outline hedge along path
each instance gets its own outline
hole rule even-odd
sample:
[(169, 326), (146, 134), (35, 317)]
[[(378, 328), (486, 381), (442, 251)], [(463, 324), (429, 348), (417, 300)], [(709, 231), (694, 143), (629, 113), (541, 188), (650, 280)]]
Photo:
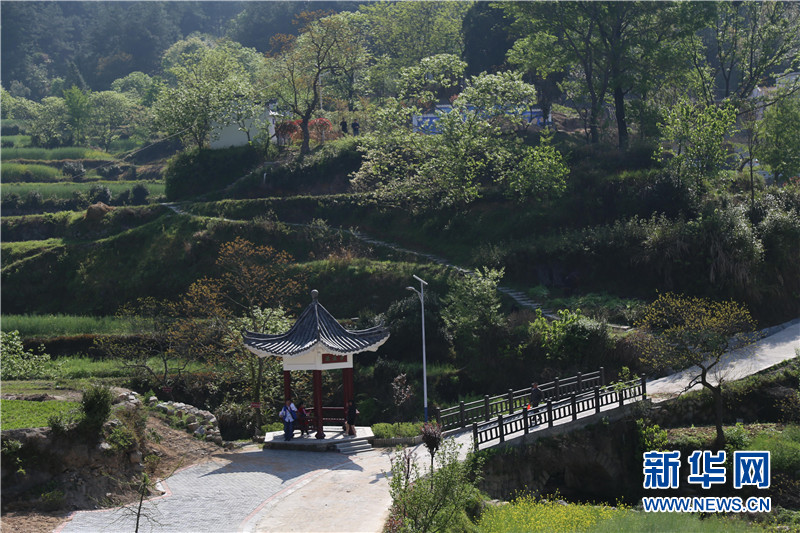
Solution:
[[(475, 272), (467, 268), (451, 263), (446, 259), (436, 255), (406, 248), (394, 243), (378, 239), (356, 230), (337, 227), (336, 231), (350, 235), (367, 244), (388, 248), (396, 252), (407, 254), (423, 258), (427, 261), (455, 270), (465, 276), (475, 277)], [(521, 291), (497, 284), (497, 290), (514, 300), (516, 304), (523, 308), (534, 310), (541, 308), (544, 316), (551, 320), (560, 320), (558, 316), (550, 310), (543, 309), (540, 303), (533, 301)], [(200, 218), (200, 216), (185, 212), (177, 203), (161, 203), (177, 214)], [(230, 222), (246, 222), (246, 220), (231, 219), (223, 217), (201, 217)], [(311, 224), (281, 222), (281, 224), (294, 227), (309, 228)], [(629, 329), (624, 326), (612, 326), (611, 327), (622, 329)]]

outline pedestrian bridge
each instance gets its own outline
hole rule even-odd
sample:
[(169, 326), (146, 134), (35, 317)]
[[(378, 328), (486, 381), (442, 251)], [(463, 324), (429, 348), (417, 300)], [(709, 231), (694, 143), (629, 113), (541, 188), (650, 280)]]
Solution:
[(491, 397), (486, 395), (483, 400), (467, 403), (461, 402), (456, 406), (434, 412), (437, 420), (448, 434), (459, 434), (459, 440), (470, 441), (475, 450), (484, 449), (503, 444), (518, 444), (553, 434), (567, 432), (601, 420), (621, 417), (629, 411), (629, 406), (646, 399), (646, 381), (644, 376), (627, 381), (605, 384), (604, 368), (597, 371), (557, 380), (540, 386), (544, 403), (534, 406), (529, 403), (533, 387), (515, 391), (510, 389), (506, 394)]

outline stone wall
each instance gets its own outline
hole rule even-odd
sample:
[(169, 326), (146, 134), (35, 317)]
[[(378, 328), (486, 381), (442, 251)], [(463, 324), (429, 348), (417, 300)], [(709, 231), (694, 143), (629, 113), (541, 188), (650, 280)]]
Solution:
[(641, 460), (637, 460), (635, 423), (624, 421), (606, 424), (600, 423), (569, 434), (540, 439), (526, 446), (501, 448), (480, 452), (485, 458), (484, 477), (479, 486), (493, 498), (508, 500), (521, 493), (528, 493), (545, 495), (557, 492), (570, 499), (605, 501), (608, 497), (614, 499), (619, 495), (636, 495), (641, 487)]

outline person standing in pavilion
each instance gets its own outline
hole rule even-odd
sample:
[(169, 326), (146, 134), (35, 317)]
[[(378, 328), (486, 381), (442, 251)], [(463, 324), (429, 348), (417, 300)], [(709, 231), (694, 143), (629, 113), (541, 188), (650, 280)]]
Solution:
[(279, 417), (283, 420), (284, 426), (284, 440), (287, 441), (291, 440), (293, 436), (293, 424), (297, 417), (297, 409), (290, 399), (287, 398), (284, 405), (279, 414)]

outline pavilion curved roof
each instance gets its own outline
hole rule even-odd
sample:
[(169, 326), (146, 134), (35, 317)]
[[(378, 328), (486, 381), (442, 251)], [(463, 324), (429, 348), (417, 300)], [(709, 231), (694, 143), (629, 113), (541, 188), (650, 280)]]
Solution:
[(315, 289), (312, 293), (313, 300), (287, 332), (282, 334), (266, 334), (244, 331), (243, 336), (245, 347), (258, 356), (296, 357), (312, 351), (343, 355), (376, 350), (389, 338), (389, 330), (382, 325), (362, 330), (347, 330), (317, 301), (318, 293)]

